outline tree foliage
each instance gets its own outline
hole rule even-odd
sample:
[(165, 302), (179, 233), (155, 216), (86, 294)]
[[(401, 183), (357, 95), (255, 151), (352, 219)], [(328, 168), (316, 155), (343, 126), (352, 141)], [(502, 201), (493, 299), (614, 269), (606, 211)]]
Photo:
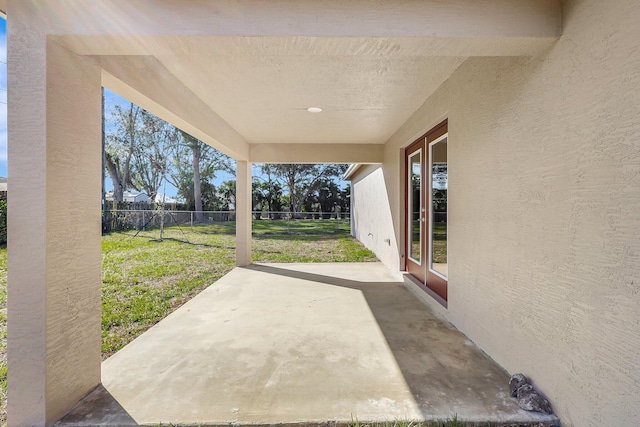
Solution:
[(176, 140), (176, 129), (165, 121), (142, 109), (140, 116), (141, 124), (139, 139), (134, 149), (132, 179), (133, 184), (136, 189), (143, 191), (154, 201), (163, 180), (166, 175), (168, 166), (168, 152)]
[(309, 195), (304, 200), (303, 210), (313, 212), (324, 212), (324, 217), (328, 217), (328, 212), (337, 212), (348, 211), (349, 207), (349, 203), (348, 196), (351, 188), (340, 189), (334, 180), (324, 178), (316, 182)]
[(261, 173), (271, 176), (288, 191), (289, 198), (288, 203), (290, 212), (301, 212), (304, 205), (304, 200), (311, 196), (322, 180), (337, 178), (344, 174), (348, 166), (343, 164), (270, 164), (261, 166)]
[(216, 189), (211, 183), (216, 177), (217, 171), (223, 171), (235, 174), (232, 159), (203, 142), (183, 131), (178, 131), (178, 138), (173, 146), (172, 167), (168, 180), (173, 184), (189, 206), (196, 211), (196, 221), (203, 221), (202, 211), (206, 208), (210, 209), (219, 205)]
[(236, 180), (227, 180), (220, 184), (218, 188), (217, 193), (221, 203), (222, 209), (220, 210), (234, 210), (236, 205)]
[(115, 105), (110, 120), (111, 125), (105, 136), (105, 166), (114, 185), (114, 200), (123, 201), (123, 192), (129, 188), (145, 192), (153, 201), (159, 189), (168, 167), (168, 152), (176, 140), (176, 129), (172, 126), (149, 112), (130, 102), (126, 107)]
[(202, 221), (202, 210), (220, 207), (217, 192), (212, 182), (219, 170), (234, 173), (231, 159), (203, 142), (182, 131), (138, 106), (130, 102), (123, 105), (114, 105), (107, 119), (109, 123), (105, 133), (105, 168), (114, 186), (114, 199), (122, 202), (124, 190), (133, 189), (144, 192), (154, 201), (165, 178), (173, 185), (191, 208), (197, 211), (197, 219)]

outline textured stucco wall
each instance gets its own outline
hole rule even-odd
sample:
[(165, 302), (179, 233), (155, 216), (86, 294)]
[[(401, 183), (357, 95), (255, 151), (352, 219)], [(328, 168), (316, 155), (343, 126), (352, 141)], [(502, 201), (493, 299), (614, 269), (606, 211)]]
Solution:
[(379, 259), (393, 271), (397, 271), (399, 267), (396, 236), (392, 224), (391, 210), (386, 191), (381, 191), (385, 186), (384, 172), (382, 165), (363, 165), (352, 178), (352, 195), (354, 199), (352, 207), (352, 235), (362, 242), (369, 249), (375, 252)]
[(47, 76), (47, 176), (46, 180), (47, 300), (47, 422), (54, 422), (75, 403), (100, 383), (101, 343), (101, 195), (102, 146), (101, 141), (101, 76), (99, 67), (90, 59), (79, 57), (50, 41), (48, 45)]
[(252, 217), (251, 213), (252, 195), (252, 167), (250, 162), (238, 160), (236, 164), (236, 265), (240, 267), (245, 267), (251, 264), (252, 260)]
[[(22, 104), (22, 114), (8, 107), (8, 170), (11, 176), (8, 180), (12, 190), (12, 199), (8, 207), (8, 304), (7, 308), (8, 324), (7, 350), (8, 388), (8, 425), (37, 425), (46, 419), (46, 405), (40, 403), (44, 398), (46, 387), (46, 239), (42, 230), (46, 230), (46, 215), (25, 215), (26, 212), (46, 211), (45, 156), (32, 157), (32, 153), (46, 152), (46, 65), (46, 45), (41, 37), (14, 37), (15, 29), (19, 24), (18, 20), (10, 22), (8, 30), (8, 83), (12, 88), (8, 95), (8, 104), (13, 107), (17, 98)], [(18, 73), (29, 83), (17, 84)], [(41, 64), (37, 68), (29, 64)], [(34, 263), (30, 260), (41, 260)]]
[(39, 27), (15, 7), (9, 23), (8, 77), (9, 91), (9, 179), (12, 190), (8, 216), (9, 235), (8, 240), (8, 426), (47, 425), (56, 420), (100, 382), (100, 352), (101, 222), (100, 211), (101, 165), (101, 103), (100, 70), (92, 60), (79, 57), (46, 38)]
[[(402, 148), (445, 117), (449, 118), (449, 261), (449, 309), (439, 311), (510, 372), (524, 372), (548, 395), (565, 426), (635, 426), (640, 416), (640, 134), (640, 5), (636, 0), (620, 0), (613, 3), (596, 0), (565, 1), (563, 37), (543, 54), (534, 58), (469, 58), (386, 144), (385, 171), (387, 194), (397, 240), (401, 235)], [(385, 192), (376, 171), (358, 173), (353, 195), (358, 204), (363, 200), (359, 187), (369, 193)], [(389, 221), (383, 209), (370, 211), (367, 224)]]

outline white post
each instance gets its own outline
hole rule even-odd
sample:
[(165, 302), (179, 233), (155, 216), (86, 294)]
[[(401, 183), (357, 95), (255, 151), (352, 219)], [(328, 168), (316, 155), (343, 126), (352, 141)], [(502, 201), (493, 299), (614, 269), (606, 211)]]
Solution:
[(236, 262), (237, 266), (244, 267), (250, 265), (252, 261), (251, 256), (251, 248), (252, 240), (251, 236), (252, 230), (251, 212), (252, 198), (251, 185), (252, 181), (251, 170), (251, 162), (243, 161), (237, 160), (236, 183)]

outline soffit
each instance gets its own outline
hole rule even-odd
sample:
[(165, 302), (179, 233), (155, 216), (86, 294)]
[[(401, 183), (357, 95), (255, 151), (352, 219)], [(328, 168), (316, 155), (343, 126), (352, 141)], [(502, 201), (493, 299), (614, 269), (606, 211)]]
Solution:
[[(491, 55), (514, 52), (505, 44), (481, 42), (478, 38), (453, 42), (425, 38), (279, 37), (195, 37), (157, 37), (120, 44), (113, 39), (73, 37), (59, 37), (55, 38), (77, 53), (98, 49), (93, 44), (98, 42), (109, 46), (108, 53), (121, 53), (97, 58), (107, 71), (135, 88), (144, 88), (145, 95), (165, 105), (168, 91), (178, 96), (190, 98), (209, 109), (247, 142), (254, 144), (383, 144), (425, 101), (465, 59), (467, 51), (482, 52)], [(306, 111), (311, 106), (321, 107), (323, 112), (315, 114)], [(136, 51), (149, 52), (154, 56), (136, 55)], [(201, 116), (203, 112), (193, 111), (191, 115)], [(122, 55), (124, 49), (133, 54)], [(522, 49), (522, 43), (513, 45)]]
[[(397, 56), (371, 55), (247, 55), (238, 53), (231, 55), (174, 55), (158, 57), (159, 61), (187, 87), (250, 143), (384, 143), (425, 101), (465, 59), (458, 57)], [(322, 113), (308, 113), (307, 107), (322, 107)]]

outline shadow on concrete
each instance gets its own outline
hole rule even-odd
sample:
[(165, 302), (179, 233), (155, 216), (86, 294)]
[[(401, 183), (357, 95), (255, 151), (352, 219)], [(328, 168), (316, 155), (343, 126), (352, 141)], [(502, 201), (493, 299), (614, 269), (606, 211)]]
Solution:
[(133, 426), (138, 426), (138, 424), (121, 404), (101, 385), (100, 385), (82, 400), (54, 425), (75, 426), (86, 426), (94, 424), (98, 418), (104, 424), (108, 425), (128, 427)]
[[(510, 397), (508, 386), (509, 374), (450, 324), (438, 318), (399, 282), (364, 282), (266, 265), (254, 265), (247, 268), (256, 271), (357, 290), (363, 294), (415, 400), (418, 407), (426, 420), (450, 418), (457, 416), (459, 420), (471, 422), (492, 422), (511, 426), (520, 425), (553, 426), (559, 425), (556, 416), (521, 411)], [(400, 292), (406, 293), (404, 297), (398, 298)]]

